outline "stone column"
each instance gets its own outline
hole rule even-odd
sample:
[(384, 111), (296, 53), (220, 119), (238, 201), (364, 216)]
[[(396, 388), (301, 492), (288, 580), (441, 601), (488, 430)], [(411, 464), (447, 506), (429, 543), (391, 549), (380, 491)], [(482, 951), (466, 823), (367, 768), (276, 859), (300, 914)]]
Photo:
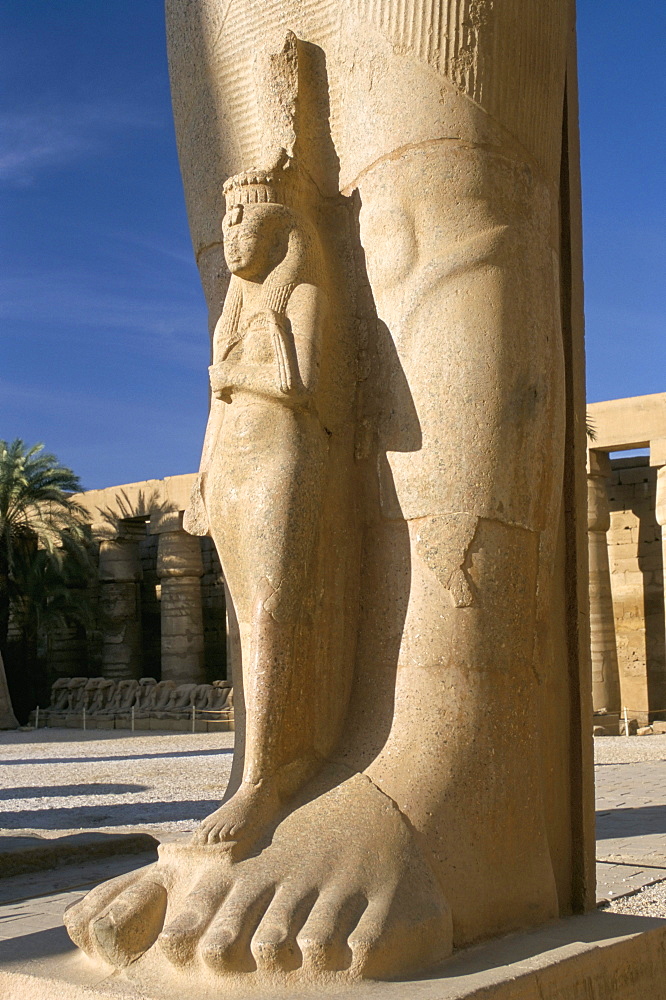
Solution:
[(610, 516), (607, 489), (607, 482), (610, 471), (610, 460), (606, 453), (590, 449), (588, 453), (588, 530), (590, 617), (593, 705), (595, 713), (601, 710), (614, 713), (620, 711), (620, 689), (618, 663), (607, 538), (607, 533), (610, 526)]
[[(658, 466), (655, 506), (656, 519), (661, 528), (662, 562), (663, 578), (662, 582), (665, 606), (665, 621), (666, 619), (666, 437), (655, 442), (651, 442), (650, 463)], [(657, 705), (656, 709), (662, 709), (665, 705)], [(658, 717), (662, 718), (661, 712)]]
[(201, 682), (205, 679), (204, 666), (204, 641), (201, 588), (203, 569), (199, 538), (188, 534), (182, 529), (182, 512), (169, 512), (152, 518), (150, 532), (158, 534), (157, 574), (161, 584), (161, 680), (174, 680), (178, 683)]
[(141, 569), (138, 544), (141, 537), (145, 536), (145, 523), (133, 524), (121, 522), (119, 529), (104, 526), (92, 527), (100, 542), (98, 576), (100, 583), (99, 598), (102, 623), (102, 673), (104, 677), (116, 679), (141, 677), (141, 630), (140, 591)]

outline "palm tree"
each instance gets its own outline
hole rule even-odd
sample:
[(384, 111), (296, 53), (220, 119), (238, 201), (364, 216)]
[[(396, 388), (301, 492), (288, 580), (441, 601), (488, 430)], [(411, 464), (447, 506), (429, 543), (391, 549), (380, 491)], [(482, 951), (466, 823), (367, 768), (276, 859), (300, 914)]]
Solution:
[[(45, 451), (41, 443), (28, 448), (19, 438), (10, 444), (0, 439), (0, 656), (6, 652), (10, 617), (10, 613), (15, 614), (19, 625), (26, 625), (44, 618), (50, 603), (63, 606), (62, 586), (55, 586), (58, 576), (61, 584), (66, 584), (64, 567), (71, 564), (72, 559), (81, 563), (85, 556), (89, 534), (85, 509), (71, 500), (71, 494), (81, 490), (80, 481), (72, 470), (60, 464), (55, 456)], [(46, 595), (45, 583), (52, 588), (51, 599)]]

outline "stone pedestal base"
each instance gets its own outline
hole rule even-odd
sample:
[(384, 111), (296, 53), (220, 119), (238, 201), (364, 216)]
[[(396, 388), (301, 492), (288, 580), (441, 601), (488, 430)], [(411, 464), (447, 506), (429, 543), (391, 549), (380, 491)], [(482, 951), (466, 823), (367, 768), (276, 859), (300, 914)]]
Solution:
[(605, 731), (604, 735), (610, 735), (615, 736), (620, 735), (620, 715), (617, 713), (609, 713), (599, 714), (595, 713), (593, 716), (593, 728), (602, 727)]
[[(666, 920), (619, 915), (598, 911), (585, 916), (572, 918), (533, 932), (511, 935), (460, 953), (435, 972), (418, 980), (398, 982), (363, 982), (331, 989), (292, 987), (272, 995), (270, 988), (249, 993), (242, 983), (227, 984), (221, 979), (207, 992), (207, 1000), (264, 1000), (273, 995), (284, 1000), (330, 996), (338, 1000), (579, 1000), (662, 1000), (666, 994)], [(153, 996), (144, 990), (138, 991), (120, 973), (102, 970), (73, 948), (63, 927), (53, 927), (50, 931), (4, 941), (6, 957), (0, 966), (0, 996), (18, 1000), (106, 1000), (115, 997), (134, 1000), (200, 1000), (200, 990), (189, 991), (182, 978), (177, 986), (168, 979), (168, 964), (165, 960), (165, 979)]]

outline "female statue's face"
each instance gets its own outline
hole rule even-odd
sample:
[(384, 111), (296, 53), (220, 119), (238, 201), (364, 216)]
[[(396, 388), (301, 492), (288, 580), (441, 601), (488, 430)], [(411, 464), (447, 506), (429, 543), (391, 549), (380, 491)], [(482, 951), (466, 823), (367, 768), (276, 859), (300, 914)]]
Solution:
[(232, 273), (248, 280), (263, 281), (268, 274), (286, 255), (288, 231), (285, 222), (285, 212), (282, 206), (270, 204), (258, 204), (256, 205), (238, 205), (233, 207), (225, 214), (222, 225), (225, 257), (229, 269)]

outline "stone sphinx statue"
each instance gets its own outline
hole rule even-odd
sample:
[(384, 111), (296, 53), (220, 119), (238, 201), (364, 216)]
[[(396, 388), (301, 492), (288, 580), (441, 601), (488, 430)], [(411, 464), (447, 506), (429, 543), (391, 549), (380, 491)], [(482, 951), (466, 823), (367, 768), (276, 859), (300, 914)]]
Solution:
[(233, 689), (229, 681), (214, 680), (212, 684), (212, 689), (209, 703), (206, 707), (215, 712), (228, 711), (230, 714), (233, 710)]
[(51, 688), (50, 702), (49, 711), (53, 713), (61, 713), (65, 711), (67, 707), (69, 699), (69, 690), (70, 678), (61, 677), (56, 679)]
[(158, 683), (155, 678), (149, 677), (144, 677), (139, 679), (136, 685), (133, 703), (137, 715), (141, 715), (148, 711), (155, 701), (156, 689)]
[[(591, 906), (591, 787), (584, 781), (581, 724), (587, 712), (576, 568), (585, 551), (584, 523), (577, 520), (585, 480), (573, 456), (584, 454), (575, 220), (570, 191), (571, 101), (566, 98), (571, 9), (560, 0), (311, 1), (212, 0), (167, 2), (174, 111), (191, 228), (213, 321), (212, 401), (199, 478), (185, 526), (215, 541), (229, 590), (237, 735), (234, 768), (225, 799), (186, 845), (163, 845), (157, 865), (99, 887), (66, 912), (69, 934), (88, 954), (118, 967), (141, 987), (162, 982), (174, 990), (241, 988), (258, 996), (302, 985), (336, 988), (354, 979), (402, 977), (438, 965), (456, 948)], [(220, 217), (224, 255), (231, 278), (224, 296)]]
[(125, 678), (115, 682), (113, 694), (100, 714), (107, 716), (114, 715), (128, 715), (136, 700), (140, 682), (132, 678)]
[(192, 694), (197, 685), (193, 683), (181, 684), (177, 685), (171, 681), (172, 686), (167, 700), (160, 705), (156, 703), (155, 708), (153, 713), (156, 718), (163, 718), (186, 717), (190, 711)]
[(80, 713), (84, 706), (86, 698), (86, 691), (89, 679), (87, 678), (78, 677), (74, 678), (70, 678), (67, 685), (67, 699), (65, 709), (65, 713), (72, 714)]
[(175, 681), (165, 680), (154, 683), (151, 678), (151, 684), (141, 684), (136, 696), (136, 717), (156, 716), (167, 709), (176, 687)]
[(86, 686), (85, 704), (87, 714), (94, 716), (104, 712), (115, 691), (116, 681), (107, 678), (100, 677), (96, 678), (91, 678)]

